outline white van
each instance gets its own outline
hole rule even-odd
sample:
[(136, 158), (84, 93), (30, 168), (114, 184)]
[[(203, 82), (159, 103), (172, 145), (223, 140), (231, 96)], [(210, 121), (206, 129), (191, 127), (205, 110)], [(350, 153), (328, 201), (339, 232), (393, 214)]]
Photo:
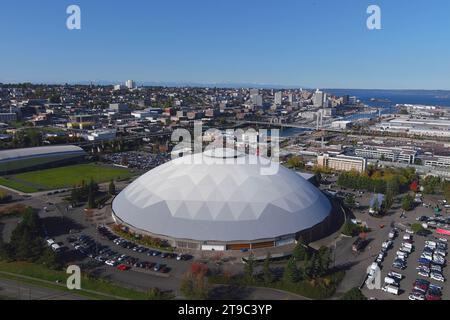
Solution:
[(392, 294), (397, 295), (399, 294), (399, 288), (395, 286), (391, 285), (387, 285), (387, 286), (382, 287), (382, 291)]

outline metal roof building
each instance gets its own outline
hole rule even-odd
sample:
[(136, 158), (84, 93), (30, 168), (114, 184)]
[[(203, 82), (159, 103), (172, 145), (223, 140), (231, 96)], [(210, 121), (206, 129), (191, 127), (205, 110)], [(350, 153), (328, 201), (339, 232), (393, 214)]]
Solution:
[(150, 171), (133, 182), (115, 198), (112, 205), (113, 215), (116, 222), (129, 227), (135, 231), (168, 240), (172, 246), (208, 250), (221, 250), (257, 247), (272, 247), (294, 242), (299, 233), (318, 227), (329, 217), (332, 210), (331, 204), (326, 196), (300, 175), (280, 165), (276, 174), (262, 175), (264, 165), (260, 157), (242, 154), (232, 156), (228, 151), (220, 155), (208, 152), (182, 157), (164, 164)]
[(49, 165), (67, 162), (86, 156), (86, 152), (80, 147), (69, 145), (65, 145), (63, 146), (51, 146), (6, 150), (0, 151), (0, 173), (4, 174), (18, 172), (24, 170), (43, 167)]

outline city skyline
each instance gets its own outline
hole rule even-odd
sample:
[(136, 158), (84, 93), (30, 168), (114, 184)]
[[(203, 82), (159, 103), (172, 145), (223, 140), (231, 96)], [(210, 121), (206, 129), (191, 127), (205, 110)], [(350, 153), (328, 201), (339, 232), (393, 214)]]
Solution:
[(450, 63), (447, 58), (450, 54), (450, 45), (444, 41), (450, 22), (445, 12), (450, 6), (446, 1), (436, 1), (432, 7), (423, 1), (377, 1), (382, 13), (382, 30), (367, 30), (367, 6), (375, 3), (367, 1), (342, 1), (338, 4), (331, 1), (285, 1), (278, 3), (248, 1), (243, 4), (236, 1), (212, 4), (204, 1), (189, 3), (174, 1), (170, 3), (143, 3), (138, 1), (126, 6), (114, 1), (104, 4), (77, 1), (82, 13), (82, 29), (69, 31), (66, 27), (66, 9), (72, 1), (47, 1), (37, 3), (26, 3), (27, 11), (20, 1), (4, 4), (0, 16), (0, 26), (4, 32), (4, 42), (9, 45), (0, 54), (0, 82), (7, 83), (25, 82), (58, 84), (63, 83), (121, 83), (131, 78), (139, 84), (168, 84), (249, 86), (298, 88), (450, 90)]

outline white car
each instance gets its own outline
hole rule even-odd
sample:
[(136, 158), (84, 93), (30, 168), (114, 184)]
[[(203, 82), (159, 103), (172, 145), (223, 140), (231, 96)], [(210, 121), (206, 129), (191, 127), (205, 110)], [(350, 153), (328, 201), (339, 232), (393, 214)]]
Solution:
[(409, 254), (412, 253), (412, 248), (410, 247), (403, 246), (400, 248), (400, 252), (401, 251), (405, 252)]
[(408, 234), (413, 234), (415, 233), (411, 230), (407, 229), (405, 232)]
[(122, 255), (118, 258), (118, 261), (122, 261), (126, 258), (128, 257), (124, 254)]
[(439, 238), (438, 240), (442, 242), (447, 243), (448, 241), (448, 239), (444, 238)]
[(393, 271), (392, 271), (388, 273), (388, 277), (393, 278), (400, 280), (404, 279), (403, 278), (403, 275), (399, 273), (397, 273)]
[(114, 266), (115, 265), (115, 261), (113, 260), (108, 260), (104, 263), (110, 266)]
[(429, 274), (431, 271), (428, 267), (424, 266), (420, 266), (416, 268), (418, 271), (422, 271)]
[(443, 250), (437, 249), (434, 253), (440, 256), (445, 257), (447, 254), (447, 252)]
[(415, 294), (410, 294), (408, 298), (410, 299), (408, 300), (425, 300), (425, 296), (421, 294), (419, 294), (413, 293)]
[(443, 269), (441, 266), (437, 265), (432, 265), (431, 267), (431, 271), (438, 272), (438, 273), (442, 273)]
[(438, 273), (431, 273), (431, 279), (441, 282), (445, 282), (445, 279), (442, 274)]
[(419, 270), (418, 275), (422, 276), (427, 278), (431, 276), (430, 275), (429, 273), (422, 270)]

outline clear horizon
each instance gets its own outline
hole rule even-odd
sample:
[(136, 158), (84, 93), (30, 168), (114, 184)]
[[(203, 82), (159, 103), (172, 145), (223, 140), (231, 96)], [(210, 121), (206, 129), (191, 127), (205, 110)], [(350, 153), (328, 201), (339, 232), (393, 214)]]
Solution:
[[(204, 0), (190, 2), (175, 0), (169, 2), (113, 1), (105, 3), (80, 0), (75, 3), (81, 7), (82, 29), (69, 31), (66, 27), (66, 9), (73, 1), (44, 0), (39, 3), (20, 0), (2, 4), (0, 23), (5, 48), (0, 53), (0, 83), (21, 83), (25, 82), (48, 84), (103, 82), (120, 83), (129, 78), (141, 83), (212, 85), (217, 84), (273, 86), (279, 88), (315, 88), (377, 90), (450, 90), (450, 44), (448, 40), (450, 25), (450, 2), (442, 0), (435, 0), (432, 5), (423, 0), (373, 1), (360, 0), (322, 1), (306, 0), (262, 1), (250, 0), (243, 3), (236, 0), (214, 3)], [(371, 4), (380, 5), (382, 15), (382, 30), (367, 30), (367, 7)]]

